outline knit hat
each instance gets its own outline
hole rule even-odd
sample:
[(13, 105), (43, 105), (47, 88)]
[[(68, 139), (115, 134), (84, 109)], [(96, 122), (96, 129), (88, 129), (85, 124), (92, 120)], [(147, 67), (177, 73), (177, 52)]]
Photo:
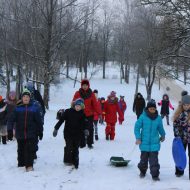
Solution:
[(81, 86), (85, 84), (89, 86), (90, 86), (89, 80), (87, 79), (83, 79), (81, 82)]
[(4, 97), (0, 96), (0, 102), (4, 99), (2, 98)]
[(30, 91), (28, 89), (24, 89), (24, 91), (22, 93), (22, 98), (24, 95), (28, 95), (30, 98), (31, 94)]
[(152, 107), (156, 108), (156, 103), (154, 99), (152, 99), (149, 101), (148, 102), (146, 107), (147, 109)]
[(190, 104), (190, 95), (184, 95), (186, 96), (182, 96), (182, 100), (181, 103), (184, 104)]
[(188, 92), (186, 91), (182, 91), (181, 93), (181, 97), (182, 96), (188, 95)]
[(98, 94), (98, 90), (96, 88), (93, 92), (97, 94)]
[(124, 99), (124, 96), (120, 95), (120, 98)]
[(116, 97), (116, 92), (115, 91), (111, 91), (110, 96), (109, 94), (110, 99), (112, 97)]
[(26, 87), (30, 92), (31, 93), (35, 92), (34, 91), (34, 85), (32, 81), (28, 81), (26, 85)]
[(81, 98), (76, 99), (73, 103), (73, 106), (80, 105), (82, 108), (83, 110), (85, 106), (84, 105), (84, 100)]

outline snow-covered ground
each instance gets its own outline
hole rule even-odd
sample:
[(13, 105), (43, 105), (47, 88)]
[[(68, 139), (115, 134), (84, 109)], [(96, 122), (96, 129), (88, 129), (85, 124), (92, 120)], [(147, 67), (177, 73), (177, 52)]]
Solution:
[[(149, 170), (145, 179), (140, 179), (137, 165), (139, 161), (140, 153), (138, 146), (135, 145), (135, 138), (133, 132), (134, 125), (136, 120), (136, 116), (132, 111), (132, 107), (135, 88), (135, 79), (131, 77), (131, 85), (121, 84), (118, 77), (118, 70), (113, 69), (109, 71), (109, 79), (102, 80), (98, 77), (99, 73), (97, 73), (96, 77), (91, 79), (91, 89), (99, 89), (99, 97), (106, 96), (114, 89), (118, 95), (125, 95), (125, 99), (127, 103), (127, 110), (125, 114), (125, 120), (122, 126), (117, 124), (116, 129), (116, 136), (114, 141), (105, 141), (105, 125), (99, 125), (99, 134), (100, 140), (95, 142), (94, 149), (90, 150), (87, 148), (80, 149), (80, 164), (78, 170), (70, 170), (71, 167), (63, 165), (63, 153), (64, 147), (63, 132), (63, 125), (60, 129), (58, 135), (55, 139), (52, 135), (53, 128), (56, 122), (56, 113), (59, 108), (68, 108), (74, 93), (80, 86), (79, 82), (73, 89), (73, 81), (64, 79), (60, 85), (51, 87), (50, 108), (45, 117), (44, 134), (44, 138), (39, 144), (38, 158), (34, 166), (34, 171), (26, 173), (24, 168), (17, 168), (17, 147), (16, 142), (10, 142), (6, 145), (0, 145), (0, 190), (8, 189), (17, 190), (44, 190), (59, 190), (63, 189), (68, 190), (73, 190), (77, 189), (86, 190), (124, 190), (157, 190), (172, 189), (189, 190), (190, 186), (188, 177), (187, 168), (184, 176), (180, 178), (176, 178), (174, 172), (174, 163), (172, 157), (171, 147), (173, 138), (172, 125), (167, 126), (164, 119), (164, 125), (166, 132), (166, 140), (162, 144), (161, 150), (159, 156), (159, 161), (161, 166), (160, 173), (161, 182), (153, 182)], [(109, 160), (111, 156), (122, 156), (126, 159), (132, 160), (127, 167), (117, 168), (110, 165)], [(153, 96), (157, 102), (161, 99), (163, 91), (158, 91), (158, 86), (154, 85)], [(145, 88), (142, 82), (139, 90), (145, 97)], [(177, 103), (171, 100), (176, 108)], [(174, 113), (172, 110), (170, 116)]]

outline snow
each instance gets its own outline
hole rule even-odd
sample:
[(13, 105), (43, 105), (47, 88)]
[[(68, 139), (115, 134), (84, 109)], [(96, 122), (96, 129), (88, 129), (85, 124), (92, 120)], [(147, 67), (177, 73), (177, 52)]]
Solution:
[[(71, 170), (71, 166), (65, 166), (63, 162), (64, 139), (63, 138), (63, 125), (60, 129), (57, 137), (55, 139), (52, 135), (54, 125), (57, 122), (55, 118), (57, 110), (61, 108), (68, 108), (72, 99), (74, 93), (80, 86), (79, 82), (74, 89), (72, 80), (63, 79), (61, 84), (51, 87), (50, 108), (45, 117), (44, 134), (44, 138), (39, 144), (38, 158), (34, 166), (34, 171), (26, 173), (24, 168), (17, 168), (17, 147), (16, 142), (10, 142), (6, 145), (0, 144), (0, 169), (1, 173), (0, 182), (0, 186), (1, 190), (7, 189), (18, 190), (34, 189), (41, 190), (59, 190), (63, 189), (68, 190), (73, 190), (77, 189), (85, 190), (89, 189), (94, 190), (139, 190), (159, 190), (172, 189), (189, 190), (188, 168), (185, 171), (185, 175), (180, 178), (176, 178), (174, 172), (174, 163), (172, 157), (171, 147), (173, 138), (172, 126), (167, 126), (165, 119), (163, 120), (166, 133), (166, 140), (162, 144), (161, 150), (159, 154), (159, 161), (161, 166), (160, 173), (161, 182), (153, 182), (148, 169), (147, 176), (143, 179), (139, 179), (139, 171), (137, 167), (140, 157), (139, 147), (135, 145), (135, 138), (133, 132), (134, 125), (136, 120), (136, 116), (132, 111), (132, 107), (135, 89), (135, 79), (132, 75), (131, 82), (129, 85), (124, 83), (120, 85), (118, 67), (110, 69), (106, 74), (110, 77), (104, 80), (100, 79), (101, 73), (97, 72), (95, 76), (90, 80), (91, 88), (99, 90), (99, 97), (106, 96), (113, 90), (117, 91), (117, 95), (125, 95), (125, 99), (127, 103), (127, 110), (125, 114), (125, 120), (123, 125), (116, 125), (116, 136), (114, 141), (105, 141), (105, 125), (99, 125), (99, 136), (100, 140), (95, 142), (94, 149), (90, 150), (87, 148), (80, 149), (80, 162), (78, 170)], [(110, 165), (109, 160), (111, 156), (122, 156), (126, 159), (132, 160), (127, 167), (118, 168)], [(157, 102), (161, 99), (163, 92), (158, 90), (158, 86), (154, 85), (153, 96)], [(142, 80), (139, 90), (146, 98), (145, 87)], [(176, 107), (177, 103), (172, 100), (171, 101)], [(173, 112), (171, 110), (171, 117)]]

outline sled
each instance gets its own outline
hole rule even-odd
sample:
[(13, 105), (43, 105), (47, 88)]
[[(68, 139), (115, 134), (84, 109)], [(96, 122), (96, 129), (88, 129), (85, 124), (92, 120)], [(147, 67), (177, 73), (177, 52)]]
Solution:
[(120, 167), (127, 166), (130, 161), (131, 160), (126, 160), (122, 157), (119, 157), (113, 156), (110, 158), (110, 162), (112, 166), (113, 165), (117, 167)]
[(185, 151), (181, 138), (177, 137), (175, 137), (173, 141), (172, 148), (172, 152), (174, 161), (177, 168), (181, 171), (182, 171), (186, 168), (187, 160)]

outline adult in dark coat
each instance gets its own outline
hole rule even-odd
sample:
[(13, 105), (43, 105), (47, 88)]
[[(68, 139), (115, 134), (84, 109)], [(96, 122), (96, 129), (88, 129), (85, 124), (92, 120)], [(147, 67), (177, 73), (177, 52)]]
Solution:
[(173, 110), (174, 110), (174, 108), (171, 103), (169, 99), (169, 96), (166, 94), (164, 94), (161, 101), (159, 102), (158, 103), (159, 106), (161, 106), (161, 112), (160, 112), (162, 119), (165, 117), (166, 117), (167, 125), (169, 125), (169, 108)]
[(65, 111), (61, 116), (61, 117), (57, 123), (54, 128), (53, 135), (54, 137), (57, 136), (57, 133), (60, 127), (65, 120), (64, 134), (64, 138), (66, 143), (66, 145), (64, 149), (64, 163), (69, 164), (74, 164), (74, 165), (77, 170), (79, 163), (79, 148), (80, 144), (85, 132), (89, 132), (88, 131), (86, 128), (87, 124), (86, 119), (84, 112), (84, 103), (83, 99), (76, 99), (78, 100), (74, 101), (71, 108), (65, 110)]
[(145, 107), (145, 103), (146, 105), (145, 100), (143, 97), (141, 93), (137, 93), (137, 94), (134, 100), (133, 107), (133, 112), (135, 112), (137, 116), (137, 120), (143, 112), (143, 111)]

